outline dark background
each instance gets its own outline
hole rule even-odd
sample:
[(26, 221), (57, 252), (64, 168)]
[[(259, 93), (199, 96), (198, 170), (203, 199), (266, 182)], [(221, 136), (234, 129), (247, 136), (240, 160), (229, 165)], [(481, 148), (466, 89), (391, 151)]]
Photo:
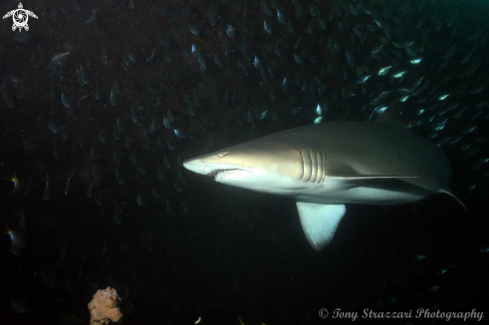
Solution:
[[(259, 1), (29, 1), (22, 4), (40, 18), (29, 18), (30, 32), (11, 32), (11, 18), (3, 20), (0, 30), (0, 85), (6, 80), (1, 92), (0, 113), (0, 220), (4, 232), (0, 238), (0, 315), (2, 324), (88, 324), (87, 305), (95, 291), (112, 285), (122, 298), (123, 324), (189, 324), (203, 316), (202, 324), (239, 324), (238, 314), (245, 324), (323, 324), (340, 321), (318, 317), (319, 308), (349, 311), (415, 311), (420, 308), (453, 312), (488, 309), (488, 255), (480, 249), (488, 247), (487, 194), (487, 89), (476, 93), (474, 89), (487, 83), (487, 3), (480, 1), (354, 1), (327, 2), (303, 1), (304, 9), (298, 16), (299, 1), (267, 1), (268, 9)], [(323, 121), (375, 119), (377, 106), (400, 107), (405, 122), (416, 132), (442, 145), (454, 168), (453, 192), (467, 204), (466, 213), (449, 196), (439, 195), (414, 205), (380, 207), (349, 205), (332, 242), (320, 253), (313, 252), (303, 234), (293, 200), (227, 187), (183, 169), (182, 160), (288, 128), (313, 123), (318, 102), (325, 108)], [(392, 41), (414, 41), (415, 46), (425, 45), (420, 65), (408, 64), (411, 58)], [(413, 81), (421, 76), (432, 81), (418, 95), (400, 103), (397, 88), (414, 89)], [(12, 254), (8, 229), (24, 235), (27, 243), (19, 255)], [(360, 23), (365, 31), (375, 18), (386, 26), (370, 32), (363, 43), (352, 27)], [(177, 116), (172, 128), (183, 130), (187, 137), (179, 138), (161, 124), (169, 109)], [(50, 58), (68, 51), (63, 78)], [(364, 85), (356, 83), (358, 66), (366, 67), (372, 76)], [(292, 32), (276, 19), (277, 8), (296, 24)], [(388, 27), (392, 31), (377, 59), (371, 57), (371, 50), (386, 37)], [(24, 300), (30, 311), (19, 315), (12, 307), (11, 300)], [(115, 106), (109, 100), (116, 79), (122, 87)], [(4, 0), (0, 5), (2, 14), (18, 7), (18, 2)], [(474, 44), (480, 45), (467, 63), (460, 62)], [(89, 84), (80, 84), (80, 66), (88, 72)], [(22, 183), (19, 190), (12, 194), (14, 171)], [(371, 102), (385, 90), (395, 90), (377, 104)], [(197, 109), (197, 116), (189, 115), (185, 95)], [(124, 172), (125, 184), (117, 184), (115, 167)], [(407, 70), (405, 79), (394, 79), (389, 76), (398, 70)], [(393, 65), (387, 77), (376, 76), (378, 69)], [(129, 49), (135, 53), (136, 62), (124, 63)], [(452, 103), (467, 108), (458, 119)], [(341, 54), (334, 53), (328, 43), (330, 38), (339, 46)], [(145, 132), (153, 121), (156, 128), (148, 141)], [(263, 30), (264, 18), (273, 26), (273, 34)], [(109, 52), (109, 65), (102, 63), (103, 47)], [(61, 102), (61, 92), (72, 100), (69, 108)], [(20, 229), (21, 210), (27, 219), (26, 229)], [(349, 63), (344, 51), (351, 50), (356, 64)], [(478, 64), (476, 72), (466, 77), (464, 70)], [(236, 31), (233, 39), (225, 33), (229, 24)], [(216, 52), (223, 61), (222, 69), (213, 61)], [(190, 34), (189, 23), (199, 28), (199, 35)], [(255, 55), (261, 60), (263, 72), (253, 64)], [(122, 156), (122, 165), (114, 163), (114, 151)], [(218, 15), (214, 26), (209, 21), (209, 11)], [(442, 66), (445, 55), (455, 43), (447, 64)], [(186, 54), (194, 43), (200, 55)], [(400, 324), (421, 322), (413, 318), (399, 320)], [(48, 126), (52, 120), (59, 128), (56, 134)], [(445, 129), (433, 131), (447, 117)], [(276, 43), (283, 47), (282, 55), (275, 54)], [(95, 193), (89, 199), (86, 192), (92, 184)], [(138, 114), (141, 123), (134, 123), (132, 109)], [(64, 192), (69, 178), (72, 186), (69, 195)], [(91, 23), (86, 20), (95, 9), (97, 15)], [(293, 56), (298, 53), (305, 61), (300, 65)], [(327, 29), (320, 29), (319, 18), (327, 22)], [(155, 48), (154, 58), (148, 62), (145, 57)], [(108, 135), (105, 143), (100, 140), (101, 129)], [(162, 195), (158, 200), (151, 195), (154, 188)], [(437, 99), (441, 94), (451, 94), (444, 102)], [(286, 76), (291, 84), (285, 90), (282, 85)], [(350, 5), (363, 10), (354, 16)], [(95, 186), (94, 170), (102, 182)], [(120, 224), (114, 222), (115, 212), (122, 218)], [(418, 263), (414, 258), (421, 254), (427, 257)], [(42, 279), (55, 281), (50, 289)], [(442, 323), (445, 319), (427, 319), (432, 323)], [(44, 200), (48, 181), (50, 188), (48, 199)], [(440, 286), (435, 293), (428, 292), (431, 286)], [(465, 132), (470, 125), (478, 127), (472, 132)], [(391, 53), (402, 50), (402, 59)], [(132, 142), (131, 150), (125, 144), (126, 138)], [(161, 169), (166, 180), (157, 179)], [(171, 138), (174, 150), (165, 144)], [(480, 37), (469, 39), (481, 29)], [(347, 24), (342, 31), (337, 22)], [(115, 202), (124, 212), (116, 212)], [(74, 283), (69, 293), (66, 283)], [(117, 118), (125, 129), (118, 129)], [(132, 164), (130, 154), (139, 161)]]

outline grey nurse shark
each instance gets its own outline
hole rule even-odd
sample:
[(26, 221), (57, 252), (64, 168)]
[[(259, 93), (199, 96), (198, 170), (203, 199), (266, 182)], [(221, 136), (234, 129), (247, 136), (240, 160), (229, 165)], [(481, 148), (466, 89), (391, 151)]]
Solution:
[(345, 203), (380, 205), (396, 205), (418, 201), (439, 193), (448, 194), (464, 207), (462, 202), (451, 193), (448, 187), (452, 176), (451, 166), (444, 152), (429, 140), (412, 133), (403, 125), (398, 110), (391, 110), (373, 122), (333, 122), (309, 125), (285, 130), (241, 144), (184, 161), (184, 167), (196, 173), (214, 177), (215, 181), (225, 184), (261, 192), (285, 196), (295, 199), (302, 226), (308, 241), (317, 252), (323, 249), (331, 240), (346, 210)]

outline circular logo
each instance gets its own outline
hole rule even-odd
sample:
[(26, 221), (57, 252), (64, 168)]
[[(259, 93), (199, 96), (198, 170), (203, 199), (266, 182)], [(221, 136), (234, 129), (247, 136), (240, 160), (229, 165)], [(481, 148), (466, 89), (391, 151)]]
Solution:
[(24, 27), (27, 23), (28, 19), (28, 16), (26, 11), (22, 9), (17, 9), (13, 15), (13, 20), (15, 25), (20, 28)]
[(322, 318), (327, 318), (329, 314), (329, 311), (325, 308), (321, 308), (319, 311), (319, 316)]

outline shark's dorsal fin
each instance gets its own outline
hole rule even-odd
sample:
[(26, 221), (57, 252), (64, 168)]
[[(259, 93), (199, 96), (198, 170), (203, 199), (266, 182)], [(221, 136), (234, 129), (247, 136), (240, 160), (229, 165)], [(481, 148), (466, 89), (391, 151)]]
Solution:
[(345, 205), (329, 205), (300, 202), (296, 202), (302, 227), (306, 237), (311, 246), (318, 252), (322, 250), (332, 239), (337, 228), (346, 211)]
[(399, 108), (395, 107), (393, 107), (385, 113), (377, 118), (375, 122), (385, 123), (402, 128), (408, 128), (404, 124), (401, 119), (401, 116)]

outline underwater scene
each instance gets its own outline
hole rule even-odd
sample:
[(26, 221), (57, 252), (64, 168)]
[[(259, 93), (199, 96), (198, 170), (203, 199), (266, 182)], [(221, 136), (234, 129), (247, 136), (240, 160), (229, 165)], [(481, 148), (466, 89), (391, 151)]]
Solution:
[(0, 1), (0, 224), (0, 324), (122, 324), (305, 325), (347, 323), (422, 324), (482, 324), (489, 318), (489, 77), (489, 0), (37, 0), (17, 1)]

